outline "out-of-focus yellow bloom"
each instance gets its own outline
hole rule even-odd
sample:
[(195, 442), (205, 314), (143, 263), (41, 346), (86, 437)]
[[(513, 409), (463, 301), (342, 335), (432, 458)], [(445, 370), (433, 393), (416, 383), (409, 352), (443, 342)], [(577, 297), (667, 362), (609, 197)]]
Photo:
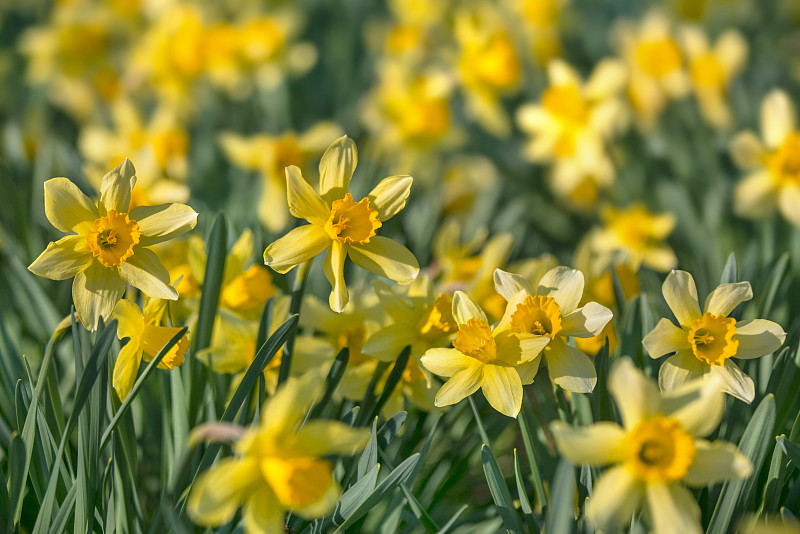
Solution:
[(457, 216), (465, 218), (472, 216), (474, 209), (478, 209), (482, 202), (493, 201), (496, 197), (495, 193), (498, 189), (497, 185), (500, 179), (497, 169), (490, 159), (481, 156), (469, 155), (467, 156), (458, 156), (448, 163), (442, 175), (441, 182), (441, 210), (444, 215), (451, 216)]
[[(589, 302), (579, 308), (584, 288), (584, 276), (580, 271), (560, 266), (545, 273), (534, 293), (526, 278), (497, 269), (494, 274), (497, 292), (509, 302), (497, 329), (507, 328), (511, 333), (531, 335), (540, 340), (545, 347), (542, 353), (547, 363), (550, 378), (557, 385), (569, 391), (588, 393), (594, 389), (597, 377), (593, 363), (583, 352), (567, 344), (568, 337), (587, 338), (598, 335), (614, 316), (611, 310), (596, 302)], [(531, 361), (530, 377), (532, 381), (538, 369), (541, 357)]]
[(308, 166), (312, 159), (343, 133), (337, 124), (329, 122), (320, 122), (301, 134), (290, 131), (278, 136), (259, 134), (247, 137), (232, 133), (223, 133), (220, 137), (220, 143), (228, 159), (237, 166), (249, 171), (258, 171), (261, 175), (263, 185), (258, 206), (258, 215), (261, 222), (272, 232), (278, 232), (284, 229), (289, 221), (289, 213), (286, 200), (286, 187), (285, 168), (292, 165), (299, 167), (302, 172), (308, 172)]
[(685, 96), (690, 86), (689, 78), (684, 68), (684, 55), (678, 43), (671, 33), (670, 22), (664, 14), (654, 11), (648, 14), (640, 24), (635, 25), (629, 21), (623, 21), (615, 28), (614, 35), (618, 49), (628, 68), (628, 95), (643, 127), (648, 129), (652, 128), (669, 100)]
[(653, 330), (643, 340), (644, 346), (652, 358), (658, 358), (667, 354), (675, 353), (662, 364), (659, 373), (659, 385), (664, 390), (674, 390), (684, 385), (687, 381), (707, 377), (716, 377), (724, 391), (748, 403), (752, 401), (755, 394), (754, 383), (730, 358), (752, 359), (771, 354), (783, 344), (786, 334), (777, 323), (762, 319), (739, 321), (729, 316), (738, 305), (751, 299), (753, 295), (749, 282), (722, 284), (708, 295), (702, 313), (699, 306), (696, 286), (690, 273), (683, 271), (672, 271), (667, 277), (662, 288), (664, 298), (678, 321), (679, 327), (666, 318), (661, 319)]
[(715, 45), (711, 47), (705, 34), (702, 29), (692, 26), (683, 29), (682, 38), (687, 55), (690, 78), (701, 112), (705, 120), (717, 129), (730, 128), (732, 119), (730, 110), (727, 104), (727, 90), (731, 80), (743, 68), (747, 58), (748, 49), (746, 40), (737, 30), (729, 30), (720, 35)]
[(95, 205), (75, 184), (66, 178), (54, 178), (44, 183), (45, 212), (49, 221), (60, 231), (73, 233), (55, 242), (51, 242), (45, 251), (29, 266), (29, 270), (37, 275), (57, 280), (64, 280), (73, 277), (72, 295), (76, 310), (83, 324), (90, 330), (95, 330), (101, 317), (107, 319), (118, 301), (122, 298), (127, 282), (151, 297), (172, 300), (178, 299), (178, 293), (170, 284), (169, 274), (152, 251), (148, 247), (171, 239), (191, 230), (196, 225), (197, 213), (188, 206), (180, 204), (164, 204), (156, 206), (141, 206), (129, 211), (131, 192), (136, 181), (134, 165), (127, 159), (103, 178), (100, 197)]
[(310, 224), (298, 227), (268, 246), (264, 253), (264, 262), (279, 273), (284, 273), (327, 249), (324, 267), (325, 274), (332, 287), (328, 305), (335, 311), (341, 312), (350, 299), (343, 275), (344, 261), (347, 256), (364, 269), (404, 284), (412, 283), (419, 271), (417, 260), (407, 248), (389, 239), (375, 234), (382, 224), (404, 208), (413, 179), (409, 176), (395, 176), (384, 179), (367, 196), (356, 203), (348, 190), (349, 182), (357, 163), (356, 143), (344, 135), (327, 149), (320, 162), (320, 194), (316, 193), (304, 179), (298, 166), (291, 166), (286, 169), (289, 210), (293, 216), (307, 220)]
[(734, 211), (743, 217), (756, 218), (761, 217), (773, 211), (777, 206), (783, 216), (795, 226), (800, 226), (800, 132), (797, 128), (795, 107), (786, 93), (780, 90), (773, 90), (764, 99), (761, 109), (761, 140), (751, 131), (742, 132), (733, 139), (730, 148), (732, 157), (739, 167), (751, 172), (743, 181), (738, 184), (734, 192)]
[(266, 268), (252, 263), (256, 257), (252, 231), (246, 228), (234, 244), (226, 259), (219, 303), (220, 308), (232, 311), (240, 316), (254, 318), (258, 316), (269, 298), (277, 294), (277, 290), (272, 281), (272, 276)]
[(262, 408), (260, 425), (247, 431), (234, 446), (235, 457), (223, 459), (197, 479), (188, 500), (187, 511), (192, 520), (204, 526), (219, 526), (231, 520), (239, 507), (243, 507), (244, 532), (274, 534), (284, 533), (284, 513), (288, 510), (301, 517), (311, 519), (332, 513), (341, 493), (341, 487), (334, 478), (332, 463), (323, 457), (332, 454), (353, 455), (364, 447), (369, 437), (369, 430), (353, 428), (337, 421), (314, 420), (303, 422), (310, 404), (320, 396), (320, 378), (313, 373), (301, 379), (290, 378)]
[(561, 55), (562, 51), (559, 26), (563, 11), (570, 0), (512, 0), (514, 12), (518, 13), (532, 50), (533, 56), (539, 64), (545, 65), (552, 59)]
[[(171, 339), (179, 332), (181, 328), (160, 326), (161, 305), (157, 300), (148, 299), (143, 312), (136, 304), (128, 300), (122, 299), (115, 305), (112, 316), (118, 320), (117, 335), (119, 339), (130, 338), (120, 351), (114, 367), (112, 384), (120, 400), (124, 400), (132, 389), (142, 360), (151, 361)], [(184, 355), (189, 347), (188, 332), (169, 350), (157, 367), (170, 370), (181, 365), (184, 360)]]
[(559, 453), (571, 462), (596, 466), (610, 465), (596, 483), (592, 495), (586, 506), (586, 516), (599, 530), (614, 531), (629, 523), (634, 512), (644, 508), (654, 534), (701, 534), (700, 510), (693, 496), (682, 483), (697, 487), (749, 476), (753, 469), (751, 463), (733, 444), (722, 441), (711, 442), (701, 439), (713, 432), (722, 418), (725, 400), (715, 383), (696, 381), (677, 391), (661, 394), (656, 385), (642, 374), (627, 357), (615, 364), (610, 373), (608, 388), (616, 402), (623, 426), (608, 421), (582, 427), (574, 427), (558, 421), (551, 425)]
[(675, 217), (670, 213), (653, 214), (644, 205), (636, 203), (624, 209), (609, 207), (603, 211), (604, 226), (600, 229), (592, 231), (588, 237), (591, 249), (600, 256), (607, 256), (603, 264), (620, 263), (629, 263), (636, 271), (643, 265), (657, 271), (667, 271), (677, 266), (677, 258), (674, 252), (664, 241), (671, 232), (675, 224)]
[(481, 389), (490, 405), (508, 417), (516, 417), (521, 409), (523, 385), (532, 383), (539, 361), (538, 357), (548, 338), (527, 333), (512, 333), (509, 323), (502, 323), (493, 329), (482, 309), (463, 292), (458, 291), (453, 295), (452, 314), (458, 326), (458, 331), (452, 348), (432, 348), (427, 350), (421, 359), (422, 365), (432, 373), (449, 378), (435, 396), (435, 406), (446, 406), (454, 404)]

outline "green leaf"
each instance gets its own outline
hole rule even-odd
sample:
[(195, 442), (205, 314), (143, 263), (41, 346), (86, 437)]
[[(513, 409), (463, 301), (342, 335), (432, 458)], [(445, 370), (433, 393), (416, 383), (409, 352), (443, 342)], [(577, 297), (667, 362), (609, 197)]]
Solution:
[(556, 469), (553, 481), (550, 505), (547, 512), (545, 522), (548, 532), (556, 532), (566, 534), (574, 531), (575, 523), (575, 504), (576, 486), (573, 466), (565, 460), (561, 460)]
[(396, 435), (404, 423), (407, 417), (407, 412), (403, 411), (396, 414), (380, 427), (377, 433), (377, 441), (378, 445), (381, 449), (385, 449)]
[(448, 521), (436, 534), (447, 534), (455, 525), (458, 519), (462, 514), (468, 507), (465, 503), (456, 512)]
[(325, 381), (325, 390), (321, 399), (312, 409), (308, 419), (315, 419), (320, 417), (324, 409), (328, 406), (339, 383), (344, 375), (349, 359), (349, 348), (345, 347), (340, 350), (332, 363)]
[(720, 280), (720, 285), (725, 284), (738, 282), (738, 268), (736, 259), (735, 255), (732, 251), (728, 257), (725, 266), (724, 266)]
[(369, 497), (375, 489), (380, 468), (380, 464), (376, 464), (365, 476), (360, 479), (342, 494), (333, 515), (333, 521), (337, 524), (342, 524), (346, 521), (348, 517), (352, 516)]
[(373, 421), (369, 442), (361, 453), (357, 466), (356, 479), (357, 480), (366, 475), (377, 464), (378, 452), (378, 447), (376, 434), (377, 430), (377, 416)]
[(503, 475), (491, 450), (486, 444), (481, 447), (481, 456), (484, 470), (489, 488), (504, 524), (508, 532), (513, 533), (523, 533), (522, 527)]
[(792, 463), (794, 463), (796, 467), (800, 468), (800, 446), (790, 441), (784, 436), (779, 436), (777, 439), (777, 443)]

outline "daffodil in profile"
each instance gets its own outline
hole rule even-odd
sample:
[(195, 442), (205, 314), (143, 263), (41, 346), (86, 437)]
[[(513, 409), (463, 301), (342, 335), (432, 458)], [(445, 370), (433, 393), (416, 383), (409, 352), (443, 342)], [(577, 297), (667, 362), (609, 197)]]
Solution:
[(243, 507), (244, 530), (248, 534), (284, 534), (284, 515), (287, 510), (305, 519), (317, 518), (332, 513), (341, 493), (341, 487), (334, 477), (332, 462), (324, 457), (330, 455), (352, 455), (364, 448), (370, 432), (337, 421), (311, 420), (303, 423), (310, 404), (320, 396), (322, 381), (315, 372), (300, 379), (290, 378), (262, 408), (260, 425), (246, 431), (234, 445), (234, 456), (223, 459), (198, 478), (188, 499), (187, 508), (189, 516), (194, 522), (204, 526), (220, 526), (232, 520), (238, 508)]
[(129, 211), (131, 192), (136, 181), (134, 165), (127, 159), (103, 178), (100, 198), (95, 204), (76, 185), (66, 178), (54, 178), (44, 183), (45, 213), (53, 226), (69, 235), (49, 244), (45, 251), (29, 266), (29, 270), (37, 275), (56, 280), (63, 280), (74, 277), (72, 295), (77, 313), (82, 323), (90, 330), (95, 330), (100, 318), (107, 319), (125, 291), (126, 283), (136, 287), (149, 297), (176, 300), (179, 294), (170, 284), (169, 273), (149, 247), (176, 237), (194, 228), (197, 217), (196, 211), (183, 204), (165, 204), (154, 206), (140, 206)]
[[(559, 266), (550, 270), (542, 276), (537, 289), (533, 291), (526, 279), (518, 275), (497, 269), (494, 275), (497, 292), (508, 300), (506, 311), (497, 328), (508, 329), (512, 334), (532, 336), (545, 346), (542, 354), (547, 363), (550, 376), (554, 383), (569, 391), (588, 393), (594, 389), (597, 377), (593, 362), (580, 350), (568, 344), (569, 337), (588, 338), (598, 335), (614, 316), (611, 310), (596, 302), (589, 302), (578, 308), (584, 289), (584, 276), (580, 271), (563, 266)], [(533, 363), (538, 367), (541, 358), (536, 358)]]
[(724, 396), (713, 381), (696, 381), (672, 392), (660, 393), (656, 384), (645, 377), (627, 357), (616, 363), (609, 375), (608, 388), (615, 401), (622, 420), (622, 426), (608, 421), (582, 427), (573, 427), (557, 420), (551, 426), (559, 453), (573, 463), (608, 467), (595, 483), (585, 511), (586, 517), (598, 529), (609, 532), (618, 530), (629, 523), (634, 512), (643, 508), (655, 534), (701, 534), (700, 509), (694, 497), (684, 485), (699, 487), (749, 476), (753, 469), (751, 463), (733, 444), (722, 441), (709, 442), (703, 438), (711, 434), (721, 421), (724, 407)]
[(395, 176), (384, 179), (365, 197), (357, 202), (348, 191), (349, 183), (357, 163), (357, 150), (354, 142), (344, 135), (334, 142), (323, 155), (320, 164), (320, 189), (319, 194), (305, 181), (298, 166), (291, 166), (286, 168), (288, 208), (295, 217), (304, 219), (311, 224), (299, 226), (268, 246), (264, 253), (264, 262), (281, 274), (325, 251), (324, 272), (332, 287), (328, 305), (336, 312), (342, 311), (350, 298), (344, 279), (344, 263), (347, 255), (360, 267), (403, 284), (412, 283), (419, 271), (418, 261), (409, 250), (395, 241), (376, 234), (384, 223), (404, 208), (413, 179), (409, 176)]
[[(142, 360), (151, 361), (181, 329), (176, 327), (159, 326), (163, 308), (160, 300), (149, 300), (145, 305), (144, 311), (140, 310), (139, 306), (129, 300), (123, 299), (116, 304), (113, 311), (113, 317), (118, 320), (117, 335), (120, 339), (128, 338), (128, 342), (121, 348), (114, 367), (112, 384), (119, 398), (123, 400), (128, 396), (136, 378)], [(170, 370), (181, 365), (189, 345), (188, 337), (185, 333), (162, 359), (157, 367)]]
[(493, 329), (484, 312), (471, 298), (461, 291), (456, 291), (452, 300), (452, 315), (459, 327), (452, 348), (430, 348), (421, 358), (422, 365), (430, 372), (448, 378), (435, 397), (435, 406), (453, 405), (481, 389), (489, 404), (498, 411), (510, 417), (516, 417), (521, 409), (523, 385), (531, 383), (538, 367), (539, 354), (549, 339), (527, 333), (513, 334), (507, 324)]
[(655, 327), (642, 341), (651, 358), (659, 358), (667, 354), (675, 353), (662, 364), (659, 373), (659, 385), (666, 390), (678, 388), (688, 381), (705, 377), (717, 377), (724, 391), (748, 403), (753, 400), (755, 393), (754, 382), (730, 358), (752, 359), (771, 354), (783, 344), (786, 334), (779, 324), (763, 319), (739, 321), (729, 316), (738, 305), (752, 298), (753, 293), (749, 282), (722, 284), (709, 294), (701, 311), (694, 279), (689, 272), (674, 270), (667, 277), (662, 287), (663, 296), (678, 321), (679, 326), (675, 326), (670, 320), (662, 317)]

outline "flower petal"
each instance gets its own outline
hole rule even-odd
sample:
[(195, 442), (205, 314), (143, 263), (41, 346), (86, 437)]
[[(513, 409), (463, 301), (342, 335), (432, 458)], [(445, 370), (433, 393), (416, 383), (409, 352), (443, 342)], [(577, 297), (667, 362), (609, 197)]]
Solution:
[(686, 431), (697, 437), (703, 437), (711, 433), (720, 423), (724, 410), (725, 398), (718, 381), (710, 377), (703, 380), (695, 380), (676, 390), (662, 393), (660, 412), (667, 416), (678, 420)]
[(508, 302), (521, 291), (525, 291), (529, 295), (533, 295), (532, 289), (526, 279), (520, 275), (504, 271), (498, 268), (494, 272), (494, 278), (495, 290)]
[(736, 357), (744, 359), (758, 358), (774, 352), (785, 342), (786, 334), (780, 325), (774, 322), (763, 319), (752, 319), (754, 320), (742, 321), (736, 324), (736, 332), (735, 337), (739, 342)]
[(751, 463), (738, 449), (734, 444), (722, 441), (717, 441), (713, 443), (703, 440), (696, 440), (695, 445), (697, 453), (684, 480), (689, 486), (703, 486), (739, 478), (744, 478), (752, 474), (753, 468)]
[(293, 432), (297, 424), (303, 420), (308, 409), (318, 398), (321, 393), (322, 381), (313, 372), (298, 378), (290, 377), (268, 401), (262, 409), (261, 420), (259, 431), (277, 435), (283, 432)]
[(761, 122), (762, 136), (768, 149), (775, 149), (782, 143), (787, 136), (795, 130), (795, 112), (793, 104), (787, 94), (781, 90), (773, 90), (763, 99), (761, 110)]
[(679, 351), (664, 362), (659, 369), (659, 387), (664, 391), (671, 391), (679, 388), (691, 381), (701, 379), (704, 374), (708, 373), (709, 365), (697, 359), (690, 349)]
[(726, 359), (723, 366), (711, 366), (711, 375), (719, 378), (722, 390), (747, 403), (751, 403), (755, 396), (754, 381), (747, 375), (731, 360)]
[(112, 313), (113, 318), (118, 320), (117, 333), (118, 339), (138, 337), (142, 332), (144, 328), (144, 320), (143, 313), (139, 306), (130, 300), (122, 299), (115, 306)]
[(342, 312), (349, 302), (349, 293), (344, 278), (344, 264), (347, 254), (345, 247), (339, 241), (331, 241), (331, 245), (327, 252), (323, 266), (324, 273), (332, 288), (329, 297), (329, 305), (332, 310), (338, 313)]
[(106, 321), (111, 314), (116, 304), (122, 297), (125, 290), (125, 282), (121, 279), (117, 268), (108, 268), (97, 262), (92, 262), (87, 269), (78, 273), (73, 280), (72, 291), (73, 302), (83, 325), (91, 331), (96, 331), (100, 317)]
[(236, 458), (226, 458), (221, 460), (207, 471), (199, 476), (193, 485), (187, 504), (187, 511), (193, 522), (206, 526), (219, 526), (231, 520), (248, 495), (256, 488), (261, 475), (258, 466), (252, 460), (243, 460)]
[(654, 527), (654, 534), (703, 534), (700, 522), (701, 514), (700, 509), (691, 493), (680, 485), (675, 483), (666, 485), (659, 482), (651, 482), (646, 485), (646, 500), (652, 526)]
[(559, 454), (571, 462), (578, 464), (586, 464), (594, 466), (599, 466), (623, 461), (626, 454), (626, 449), (624, 441), (626, 433), (622, 427), (613, 422), (601, 422), (586, 426), (573, 426), (560, 421), (556, 421), (551, 424), (551, 428)]
[(138, 345), (137, 340), (130, 339), (126, 345), (120, 350), (114, 366), (112, 384), (120, 401), (124, 400), (130, 392), (137, 376), (142, 358), (142, 351)]
[(642, 486), (638, 484), (628, 469), (623, 466), (616, 466), (604, 472), (596, 482), (593, 488), (592, 495), (586, 505), (586, 516), (597, 529), (605, 531), (615, 531), (628, 524), (634, 512), (639, 509), (644, 496)]
[(94, 222), (98, 217), (97, 208), (87, 196), (72, 182), (66, 178), (60, 177), (47, 180), (44, 184), (44, 191), (45, 213), (47, 218), (54, 227), (63, 232), (78, 232), (79, 227), (86, 231), (94, 228)]
[(588, 302), (587, 304), (563, 317), (562, 328), (560, 335), (586, 338), (598, 335), (613, 317), (612, 311), (608, 308), (596, 302)]
[(407, 175), (402, 175), (384, 178), (368, 195), (370, 207), (378, 211), (378, 216), (381, 221), (386, 221), (395, 215), (405, 207), (407, 199), (410, 194), (413, 178)]
[(28, 268), (33, 274), (54, 280), (64, 280), (72, 277), (89, 266), (93, 261), (93, 257), (86, 245), (86, 237), (77, 235), (69, 235), (55, 242), (49, 243), (47, 247)]
[(656, 359), (670, 353), (689, 349), (690, 345), (687, 332), (681, 328), (677, 327), (668, 319), (662, 317), (656, 325), (653, 330), (644, 337), (642, 342), (646, 350), (652, 359)]
[(568, 345), (558, 337), (549, 343), (543, 352), (549, 369), (550, 378), (559, 386), (566, 390), (581, 393), (589, 393), (593, 391), (597, 381), (596, 370), (591, 359), (578, 349)]
[(284, 274), (299, 264), (311, 259), (330, 245), (331, 240), (322, 227), (312, 224), (297, 227), (269, 245), (264, 252), (264, 263), (280, 274)]
[(391, 362), (395, 361), (402, 350), (416, 339), (416, 332), (408, 326), (395, 324), (396, 325), (390, 325), (374, 333), (368, 338), (363, 347), (362, 352), (382, 361)]
[(782, 214), (789, 222), (800, 228), (800, 187), (794, 184), (782, 186), (779, 192), (778, 198), (779, 207)]
[(634, 428), (641, 421), (657, 412), (659, 408), (659, 400), (660, 394), (655, 383), (649, 379), (637, 368), (629, 358), (625, 357), (619, 360), (611, 369), (608, 380), (608, 389), (614, 399), (624, 427), (629, 430)]
[(419, 265), (415, 257), (407, 248), (388, 238), (381, 236), (375, 236), (370, 239), (369, 243), (348, 245), (350, 257), (359, 266), (371, 272), (390, 279), (400, 284), (411, 284), (419, 273)]
[(249, 495), (243, 495), (246, 500), (243, 516), (243, 522), (245, 526), (245, 532), (249, 533), (268, 534), (283, 534), (286, 532), (285, 523), (285, 511), (275, 495), (267, 485), (263, 485)]
[(488, 364), (483, 368), (483, 379), (481, 386), (484, 395), (491, 406), (501, 413), (510, 417), (516, 418), (521, 408), (523, 390), (520, 377), (514, 367)]
[(438, 391), (435, 398), (435, 406), (440, 407), (455, 404), (472, 394), (480, 388), (483, 377), (483, 365), (475, 361), (469, 367), (454, 374)]
[(482, 309), (465, 293), (461, 291), (456, 291), (453, 296), (452, 301), (452, 312), (457, 324), (466, 324), (469, 320), (475, 318), (488, 324), (488, 320)]
[(728, 315), (741, 303), (752, 299), (753, 295), (752, 289), (749, 282), (739, 282), (722, 284), (710, 293), (706, 299), (704, 309), (707, 313)]
[(535, 377), (538, 372), (542, 359), (541, 354), (532, 359), (533, 360), (522, 363), (516, 366), (517, 373), (519, 374), (522, 385), (527, 385), (533, 383)]
[(98, 208), (101, 214), (105, 215), (108, 210), (114, 210), (119, 213), (127, 213), (129, 209), (131, 191), (136, 182), (135, 169), (132, 163), (126, 157), (123, 162), (103, 177), (101, 185), (101, 194)]
[(322, 227), (326, 222), (330, 215), (330, 208), (314, 190), (303, 177), (300, 169), (293, 165), (285, 168), (287, 191), (287, 197), (290, 213), (295, 217), (307, 220), (311, 223)]
[(155, 253), (148, 249), (136, 246), (134, 250), (134, 254), (119, 267), (120, 276), (129, 284), (140, 290), (150, 297), (171, 300), (177, 300), (178, 294), (174, 287), (170, 285), (169, 271), (162, 265)]
[(363, 428), (355, 428), (339, 421), (313, 420), (307, 422), (300, 431), (295, 448), (297, 454), (315, 457), (325, 456), (333, 454), (351, 456), (361, 451), (366, 445), (370, 436), (370, 430)]
[(140, 245), (147, 246), (163, 242), (183, 234), (191, 230), (196, 226), (198, 214), (190, 207), (184, 204), (173, 203), (154, 206), (140, 206), (133, 209), (129, 214), (130, 218), (136, 221), (141, 232)]
[(319, 165), (320, 181), (320, 196), (329, 202), (344, 197), (348, 190), (349, 183), (358, 161), (357, 149), (354, 141), (345, 135), (336, 140), (326, 150), (322, 157)]
[(662, 293), (668, 305), (676, 317), (680, 325), (688, 328), (695, 320), (701, 316), (695, 283), (691, 274), (687, 272), (673, 269), (667, 277), (662, 286)]
[(461, 371), (470, 367), (475, 364), (475, 359), (465, 355), (453, 348), (432, 348), (427, 350), (420, 360), (421, 364), (428, 370), (437, 375), (445, 377), (451, 377)]
[(585, 86), (584, 91), (588, 99), (596, 100), (605, 100), (611, 98), (623, 88), (626, 78), (626, 70), (624, 65), (620, 60), (614, 59), (604, 59), (598, 62)]
[(545, 273), (539, 283), (537, 294), (554, 298), (561, 309), (562, 315), (567, 315), (576, 309), (582, 296), (584, 287), (584, 278), (583, 273), (578, 270), (569, 268), (564, 266), (559, 266)]
[(742, 181), (738, 183), (734, 190), (734, 212), (740, 216), (752, 218), (759, 218), (769, 213), (775, 208), (777, 197), (777, 189), (775, 183), (768, 170), (754, 172), (746, 177)]
[(745, 131), (736, 135), (732, 140), (730, 144), (730, 154), (735, 163), (742, 169), (752, 169), (760, 167), (763, 163), (763, 159), (766, 152), (761, 142), (755, 134), (751, 131)]

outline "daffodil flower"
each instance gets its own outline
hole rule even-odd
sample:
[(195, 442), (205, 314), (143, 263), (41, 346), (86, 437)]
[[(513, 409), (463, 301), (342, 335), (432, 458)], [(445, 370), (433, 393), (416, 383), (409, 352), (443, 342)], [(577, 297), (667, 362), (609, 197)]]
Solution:
[(660, 393), (655, 383), (647, 379), (626, 357), (615, 364), (609, 375), (608, 389), (616, 402), (623, 426), (607, 421), (583, 427), (573, 427), (557, 420), (551, 426), (559, 453), (571, 462), (596, 466), (610, 465), (595, 483), (591, 497), (586, 506), (586, 516), (599, 530), (616, 531), (629, 523), (634, 512), (643, 508), (655, 534), (701, 534), (700, 510), (693, 496), (682, 483), (697, 487), (749, 476), (752, 471), (752, 464), (733, 444), (722, 441), (709, 442), (703, 439), (717, 427), (723, 415), (724, 397), (714, 381), (697, 381), (673, 392)]
[(714, 376), (718, 378), (724, 391), (748, 403), (752, 401), (755, 394), (754, 383), (730, 358), (754, 359), (772, 353), (780, 347), (785, 339), (786, 334), (777, 323), (762, 319), (738, 321), (728, 315), (741, 303), (750, 300), (753, 295), (749, 282), (722, 284), (708, 295), (702, 313), (700, 308), (695, 283), (689, 272), (673, 270), (667, 277), (662, 287), (663, 296), (678, 321), (679, 327), (664, 317), (659, 321), (654, 329), (643, 339), (643, 343), (650, 356), (655, 359), (670, 353), (675, 353), (662, 364), (659, 373), (659, 384), (663, 390), (672, 390), (691, 380)]
[[(523, 277), (497, 269), (494, 276), (497, 292), (508, 300), (506, 311), (497, 328), (504, 329), (518, 335), (530, 335), (539, 340), (545, 348), (542, 352), (547, 364), (551, 380), (560, 387), (570, 391), (588, 393), (594, 389), (597, 377), (593, 363), (584, 353), (567, 343), (569, 337), (588, 338), (600, 333), (613, 316), (611, 310), (596, 302), (588, 302), (582, 307), (578, 307), (583, 294), (584, 276), (580, 271), (562, 266), (550, 270), (543, 275), (535, 292)], [(537, 367), (532, 370), (534, 376), (542, 358), (537, 358), (532, 362)]]
[(523, 393), (523, 385), (532, 383), (539, 363), (539, 354), (550, 339), (526, 333), (513, 334), (508, 324), (492, 329), (482, 309), (462, 291), (456, 291), (453, 297), (452, 314), (458, 325), (458, 331), (452, 348), (430, 348), (421, 358), (422, 365), (432, 373), (448, 378), (435, 397), (435, 406), (452, 405), (481, 389), (489, 404), (502, 414), (515, 418), (520, 411)]
[(341, 487), (334, 478), (332, 462), (323, 457), (334, 454), (351, 455), (364, 448), (369, 437), (369, 430), (355, 428), (337, 421), (312, 420), (303, 423), (308, 407), (320, 395), (321, 380), (315, 373), (301, 379), (290, 378), (262, 408), (260, 425), (245, 432), (234, 446), (235, 457), (223, 459), (197, 479), (188, 500), (187, 511), (194, 522), (206, 526), (219, 526), (231, 520), (239, 507), (243, 507), (245, 533), (280, 534), (284, 532), (284, 514), (287, 510), (305, 519), (317, 518), (332, 512), (341, 494)]
[(97, 203), (92, 202), (76, 185), (66, 178), (54, 178), (44, 183), (45, 212), (48, 219), (59, 231), (73, 233), (51, 244), (28, 268), (37, 275), (56, 280), (63, 280), (73, 277), (72, 294), (77, 314), (88, 329), (95, 330), (100, 318), (107, 319), (116, 304), (122, 297), (127, 283), (139, 289), (149, 297), (176, 300), (179, 294), (170, 284), (169, 273), (149, 246), (164, 242), (191, 230), (196, 225), (197, 213), (188, 206), (181, 204), (165, 204), (154, 206), (141, 206), (129, 211), (131, 192), (136, 181), (134, 165), (127, 159), (103, 178), (100, 197)]
[(320, 164), (320, 194), (316, 193), (304, 179), (298, 166), (291, 166), (286, 168), (288, 204), (293, 216), (307, 220), (310, 224), (297, 227), (267, 247), (264, 253), (264, 262), (279, 273), (285, 273), (327, 249), (323, 272), (333, 288), (328, 303), (334, 311), (341, 312), (350, 298), (343, 275), (345, 257), (349, 256), (360, 267), (403, 284), (412, 283), (419, 271), (418, 261), (408, 249), (392, 240), (375, 234), (382, 224), (404, 208), (413, 179), (409, 176), (396, 176), (383, 179), (366, 197), (356, 202), (348, 191), (349, 182), (357, 164), (357, 150), (354, 142), (344, 135), (333, 143), (323, 155)]
[[(159, 305), (157, 301), (150, 301), (143, 311), (133, 302), (123, 299), (118, 302), (113, 311), (113, 317), (118, 320), (117, 335), (119, 339), (130, 338), (120, 351), (114, 367), (112, 384), (120, 399), (124, 400), (130, 392), (136, 378), (142, 360), (151, 361), (171, 339), (179, 332), (181, 328), (156, 325)], [(157, 367), (164, 369), (172, 369), (181, 365), (184, 360), (184, 355), (189, 347), (189, 339), (185, 333), (163, 358)]]

